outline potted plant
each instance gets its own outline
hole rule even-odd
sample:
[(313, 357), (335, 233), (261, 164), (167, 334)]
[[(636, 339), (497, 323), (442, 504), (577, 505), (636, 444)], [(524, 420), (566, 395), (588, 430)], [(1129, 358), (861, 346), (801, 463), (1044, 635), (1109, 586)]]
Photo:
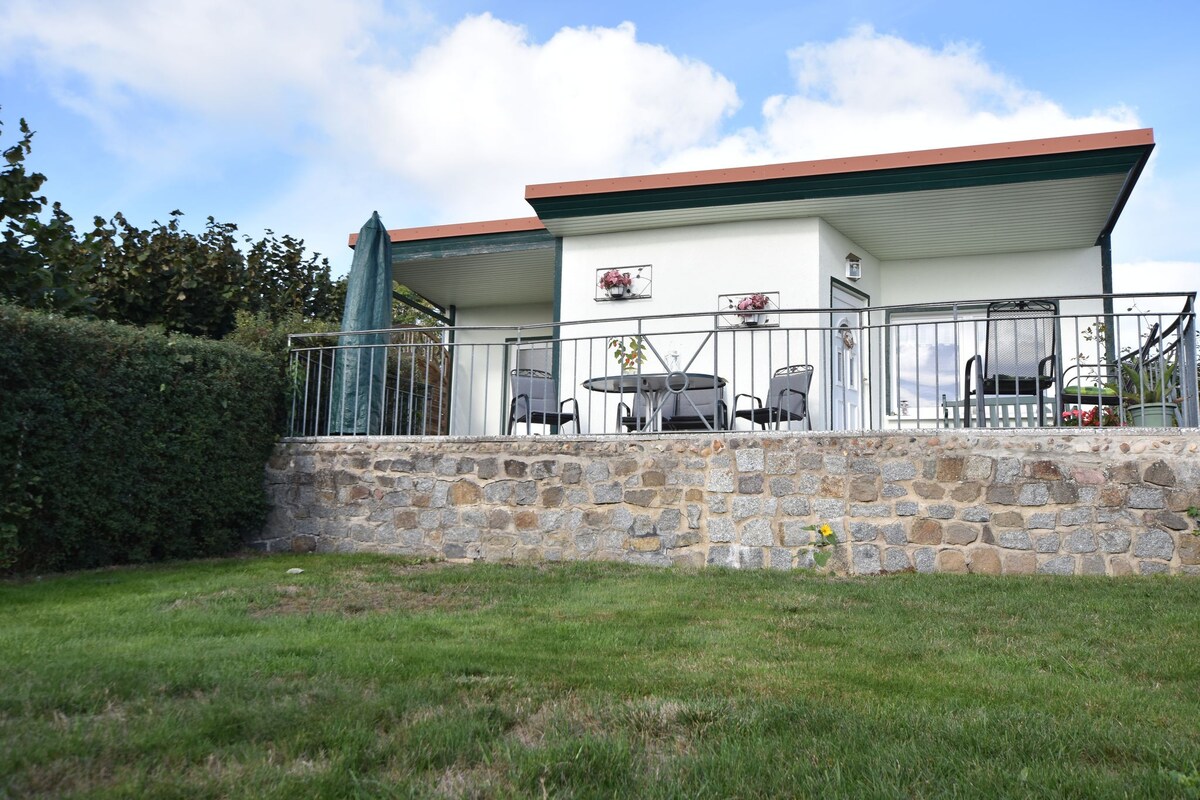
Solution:
[(1132, 402), (1128, 409), (1132, 425), (1140, 427), (1174, 427), (1176, 423), (1175, 417), (1174, 378), (1177, 365), (1173, 362), (1139, 358), (1120, 365), (1124, 386), (1124, 393)]
[(639, 366), (646, 362), (645, 346), (640, 336), (632, 336), (627, 338), (623, 337), (616, 337), (611, 339), (609, 345), (614, 350), (613, 357), (624, 372), (636, 372)]
[(599, 282), (600, 287), (606, 291), (611, 299), (624, 299), (632, 295), (632, 275), (628, 272), (623, 273), (616, 269), (612, 269), (602, 275)]
[(741, 320), (741, 324), (748, 327), (753, 327), (762, 323), (766, 314), (761, 313), (767, 308), (770, 299), (763, 293), (754, 293), (739, 300), (736, 305)]

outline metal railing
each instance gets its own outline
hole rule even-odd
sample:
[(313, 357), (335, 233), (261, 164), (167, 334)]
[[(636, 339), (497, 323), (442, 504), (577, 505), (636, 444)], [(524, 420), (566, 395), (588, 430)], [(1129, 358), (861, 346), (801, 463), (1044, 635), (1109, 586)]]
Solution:
[[(864, 430), (966, 427), (1167, 425), (1200, 426), (1197, 392), (1195, 294), (1087, 295), (850, 308), (768, 309), (752, 317), (734, 310), (509, 326), (467, 326), (291, 336), (288, 436), (386, 435), (393, 436), (588, 434), (771, 427), (820, 430)], [(781, 404), (777, 373), (800, 366), (812, 366), (801, 413), (773, 414), (768, 409)], [(1050, 311), (1022, 311), (1040, 299)], [(1000, 320), (997, 307), (1016, 304)]]

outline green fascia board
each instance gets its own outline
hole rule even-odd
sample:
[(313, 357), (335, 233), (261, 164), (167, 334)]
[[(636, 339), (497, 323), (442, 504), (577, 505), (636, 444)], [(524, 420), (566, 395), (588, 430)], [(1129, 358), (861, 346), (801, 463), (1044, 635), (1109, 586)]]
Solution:
[(549, 249), (555, 247), (555, 236), (547, 230), (494, 233), (392, 243), (392, 263), (433, 259), (522, 251)]
[(1148, 154), (1150, 147), (1141, 145), (1105, 150), (961, 163), (751, 181), (530, 199), (530, 203), (541, 219), (552, 219), (685, 209), (692, 208), (924, 191), (1082, 178), (1131, 172)]

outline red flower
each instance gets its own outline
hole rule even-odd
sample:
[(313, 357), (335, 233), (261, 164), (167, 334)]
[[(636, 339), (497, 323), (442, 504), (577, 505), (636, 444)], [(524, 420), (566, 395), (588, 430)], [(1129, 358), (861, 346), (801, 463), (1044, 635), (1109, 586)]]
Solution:
[(1091, 427), (1120, 427), (1124, 424), (1120, 415), (1110, 409), (1102, 409), (1098, 405), (1089, 410), (1072, 409), (1062, 412), (1062, 422), (1064, 426)]

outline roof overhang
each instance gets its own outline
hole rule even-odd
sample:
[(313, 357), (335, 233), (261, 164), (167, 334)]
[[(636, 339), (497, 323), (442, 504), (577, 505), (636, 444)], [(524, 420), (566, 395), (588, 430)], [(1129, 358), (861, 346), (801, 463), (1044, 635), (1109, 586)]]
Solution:
[[(552, 303), (555, 277), (555, 238), (536, 217), (391, 230), (393, 278), (441, 308)], [(354, 246), (356, 237), (351, 235), (350, 244)]]
[(391, 230), (394, 278), (442, 308), (553, 303), (558, 237), (733, 221), (821, 217), (881, 261), (1096, 246), (1111, 232), (1155, 145), (1151, 128), (1126, 131), (872, 156), (528, 186), (525, 195), (538, 217)]
[(527, 186), (526, 198), (551, 234), (562, 236), (721, 222), (815, 216), (824, 219), (882, 260), (1093, 246), (1110, 233), (1153, 148), (1152, 129), (1128, 131), (904, 153), (740, 168)]

